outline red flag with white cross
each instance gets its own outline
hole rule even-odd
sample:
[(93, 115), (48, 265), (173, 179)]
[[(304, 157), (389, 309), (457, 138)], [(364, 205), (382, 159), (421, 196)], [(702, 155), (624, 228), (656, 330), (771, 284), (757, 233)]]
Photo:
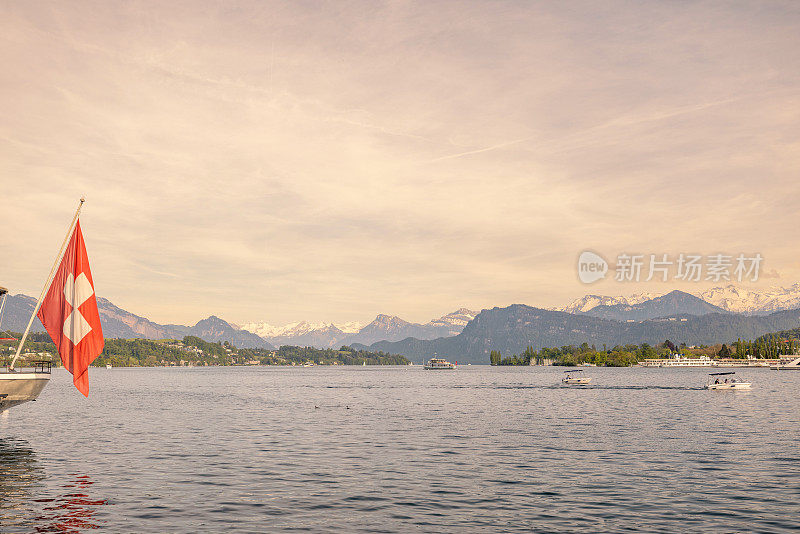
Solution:
[(104, 341), (91, 272), (79, 221), (78, 221), (63, 257), (37, 315), (55, 344), (64, 366), (73, 376), (73, 382), (79, 391), (88, 397), (89, 390), (88, 367), (103, 350)]

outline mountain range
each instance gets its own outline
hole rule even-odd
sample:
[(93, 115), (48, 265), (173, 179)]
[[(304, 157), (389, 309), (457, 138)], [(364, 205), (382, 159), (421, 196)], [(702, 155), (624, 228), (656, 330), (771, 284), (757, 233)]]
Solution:
[[(273, 348), (283, 345), (312, 346), (318, 348), (336, 348), (357, 343), (370, 344), (379, 341), (395, 341), (411, 337), (430, 339), (457, 335), (477, 313), (463, 308), (423, 324), (412, 323), (395, 316), (379, 315), (371, 322), (363, 326), (357, 323), (338, 325), (331, 323), (312, 324), (304, 321), (280, 327), (273, 327), (265, 323), (249, 323), (239, 327), (215, 316), (204, 319), (191, 326), (172, 324), (159, 324), (120, 308), (107, 299), (97, 296), (98, 308), (105, 337), (112, 338), (180, 339), (190, 334), (211, 342), (227, 341), (240, 348)], [(0, 329), (18, 332), (24, 331), (36, 302), (34, 298), (23, 294), (8, 295)], [(34, 332), (44, 332), (44, 328), (37, 317), (30, 330)]]
[(720, 307), (726, 311), (751, 315), (766, 314), (782, 310), (800, 308), (800, 283), (796, 283), (788, 288), (773, 287), (763, 290), (751, 290), (733, 285), (709, 289), (697, 295), (699, 297), (709, 303)]
[[(800, 282), (788, 288), (771, 288), (763, 291), (749, 290), (731, 285), (712, 289), (695, 295), (679, 291), (674, 291), (664, 295), (653, 293), (641, 293), (625, 296), (586, 295), (557, 310), (573, 314), (581, 314), (620, 321), (644, 321), (677, 314), (700, 315), (715, 313), (741, 313), (749, 315), (761, 315), (781, 310), (800, 308)], [(312, 323), (305, 321), (297, 322), (278, 327), (265, 323), (247, 323), (240, 327), (260, 336), (272, 345), (278, 346), (288, 344), (324, 348), (356, 344), (368, 346), (379, 341), (397, 341), (407, 338), (427, 340), (458, 335), (469, 322), (476, 316), (476, 312), (463, 308), (425, 324), (409, 323), (396, 316), (378, 315), (370, 324), (350, 323)]]
[(240, 326), (244, 329), (258, 335), (274, 346), (288, 345), (313, 346), (317, 348), (337, 348), (343, 345), (361, 344), (366, 345), (380, 341), (395, 341), (411, 337), (419, 339), (431, 339), (456, 336), (478, 313), (465, 308), (460, 309), (424, 324), (408, 322), (396, 316), (380, 314), (371, 322), (365, 325), (350, 323), (343, 325), (332, 323), (311, 323), (304, 321), (289, 324), (282, 327), (277, 327), (264, 323), (248, 323)]
[[(173, 325), (175, 324), (161, 325), (140, 316), (133, 314), (118, 307), (105, 298), (98, 297), (97, 300), (104, 336), (108, 338), (140, 338), (153, 339), (182, 338), (188, 335), (193, 335), (210, 342), (226, 341), (238, 347), (249, 348), (274, 348), (266, 341), (253, 333), (235, 328), (225, 321), (215, 316), (199, 321), (193, 326)], [(0, 329), (4, 331), (23, 332), (36, 303), (35, 299), (26, 295), (20, 294), (7, 296)], [(44, 328), (39, 319), (35, 318), (31, 328), (31, 332), (45, 332)]]
[(715, 313), (728, 313), (727, 311), (690, 294), (676, 290), (662, 296), (656, 297), (633, 304), (623, 304), (623, 303), (599, 305), (584, 311), (574, 312), (580, 314), (626, 322), (642, 321), (679, 314), (699, 316)]
[[(771, 288), (763, 291), (749, 290), (731, 285), (712, 289), (695, 295), (680, 291), (673, 291), (664, 295), (645, 293), (628, 296), (587, 295), (559, 309), (548, 310), (522, 305), (484, 310), (479, 313), (463, 308), (423, 324), (408, 322), (396, 316), (381, 314), (368, 324), (352, 323), (314, 323), (302, 321), (278, 327), (265, 323), (247, 323), (240, 327), (215, 316), (199, 321), (193, 326), (159, 324), (120, 308), (104, 298), (97, 299), (105, 336), (109, 338), (180, 338), (191, 334), (211, 342), (226, 341), (240, 347), (273, 348), (284, 344), (325, 348), (347, 345), (399, 353), (414, 359), (430, 356), (434, 352), (466, 362), (484, 363), (489, 350), (519, 352), (529, 345), (537, 348), (587, 342), (596, 344), (657, 343), (665, 339), (692, 344), (729, 342), (739, 338), (754, 338), (766, 333), (799, 327), (800, 287), (799, 283), (787, 288)], [(36, 301), (31, 297), (19, 294), (8, 297), (0, 330), (23, 331)], [(35, 319), (32, 331), (43, 331), (42, 323)]]
[(625, 305), (632, 306), (647, 301), (660, 295), (649, 293), (640, 293), (628, 296), (604, 296), (591, 294), (574, 300), (566, 306), (554, 308), (555, 311), (563, 311), (569, 313), (582, 313), (587, 312), (599, 306), (604, 306)]
[[(766, 289), (749, 289), (731, 284), (710, 289), (694, 294), (698, 298), (725, 311), (750, 315), (768, 314), (776, 311), (800, 308), (800, 282), (788, 287), (778, 287), (774, 286)], [(572, 313), (584, 313), (601, 306), (607, 306), (622, 305), (633, 306), (663, 295), (648, 293), (640, 293), (628, 296), (614, 296), (588, 295), (581, 297), (562, 307), (554, 308), (554, 310)]]
[(667, 339), (692, 345), (734, 341), (738, 338), (753, 339), (767, 333), (794, 328), (800, 325), (800, 310), (785, 310), (766, 315), (752, 316), (728, 313), (709, 313), (701, 316), (682, 314), (642, 321), (626, 322), (583, 314), (577, 314), (518, 305), (483, 310), (457, 336), (431, 340), (407, 339), (396, 342), (384, 341), (372, 344), (369, 348), (403, 355), (413, 361), (421, 361), (435, 355), (465, 363), (487, 363), (490, 350), (499, 350), (503, 355), (520, 354), (528, 345), (536, 348), (575, 345), (586, 342), (597, 347), (644, 343), (657, 344)]

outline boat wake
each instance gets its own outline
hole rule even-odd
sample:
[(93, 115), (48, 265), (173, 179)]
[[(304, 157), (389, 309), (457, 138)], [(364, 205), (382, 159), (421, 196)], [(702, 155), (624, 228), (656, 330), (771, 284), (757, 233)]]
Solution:
[(583, 385), (579, 386), (558, 384), (556, 385), (515, 385), (489, 386), (495, 389), (535, 389), (558, 390), (562, 389), (569, 390), (672, 390), (695, 391), (705, 390), (703, 387), (673, 386), (645, 385)]

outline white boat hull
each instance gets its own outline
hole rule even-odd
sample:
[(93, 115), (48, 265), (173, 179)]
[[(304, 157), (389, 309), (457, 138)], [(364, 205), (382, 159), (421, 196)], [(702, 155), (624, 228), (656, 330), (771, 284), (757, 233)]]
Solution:
[(588, 378), (584, 377), (585, 378), (566, 378), (562, 379), (562, 383), (570, 385), (587, 385), (591, 382), (592, 378)]
[(733, 383), (707, 384), (705, 387), (710, 390), (747, 390), (751, 389), (751, 383), (743, 382), (736, 382), (738, 383)]
[(50, 373), (2, 373), (0, 376), (0, 412), (26, 402), (35, 400), (50, 380)]

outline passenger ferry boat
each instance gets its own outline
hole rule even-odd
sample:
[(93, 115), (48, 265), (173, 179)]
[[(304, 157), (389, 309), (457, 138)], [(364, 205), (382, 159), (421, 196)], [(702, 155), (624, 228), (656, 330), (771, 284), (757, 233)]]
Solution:
[(638, 363), (638, 366), (647, 367), (709, 367), (716, 366), (717, 362), (704, 355), (694, 358), (687, 357), (676, 353), (673, 357), (669, 358), (646, 359)]
[(796, 370), (800, 371), (800, 358), (797, 358), (786, 364), (778, 364), (769, 368), (775, 370)]
[(711, 390), (742, 390), (751, 388), (751, 383), (742, 380), (738, 380), (733, 376), (736, 372), (722, 372), (720, 373), (710, 373), (705, 388)]
[(592, 378), (584, 376), (580, 373), (584, 372), (580, 369), (574, 369), (565, 371), (565, 375), (562, 379), (562, 383), (569, 385), (587, 385), (591, 382)]
[(438, 370), (455, 369), (458, 362), (452, 363), (444, 359), (438, 358), (432, 358), (425, 364), (424, 369), (427, 370)]
[(697, 357), (689, 357), (677, 354), (669, 358), (646, 359), (638, 363), (637, 366), (644, 367), (734, 367), (738, 368), (747, 367), (770, 367), (774, 368), (783, 362), (779, 359), (771, 359), (755, 358), (751, 356), (744, 358), (723, 358), (713, 359), (705, 355)]

